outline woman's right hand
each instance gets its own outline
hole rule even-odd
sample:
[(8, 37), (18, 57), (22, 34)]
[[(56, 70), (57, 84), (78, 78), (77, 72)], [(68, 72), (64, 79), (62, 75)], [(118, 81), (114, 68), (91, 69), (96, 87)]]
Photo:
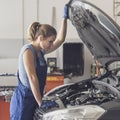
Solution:
[(69, 19), (69, 13), (68, 4), (65, 4), (64, 9), (64, 13), (63, 17), (67, 19)]
[(59, 107), (59, 105), (53, 100), (45, 100), (45, 102), (44, 100), (40, 106), (40, 108), (44, 111), (45, 111), (51, 108), (55, 107)]

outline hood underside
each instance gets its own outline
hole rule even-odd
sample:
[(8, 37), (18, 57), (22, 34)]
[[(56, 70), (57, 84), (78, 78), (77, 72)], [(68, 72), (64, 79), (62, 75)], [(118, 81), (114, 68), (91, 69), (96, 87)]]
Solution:
[(119, 61), (120, 59), (120, 29), (118, 25), (105, 13), (101, 10), (92, 4), (84, 0), (71, 0), (69, 3), (69, 13), (70, 19), (72, 23), (75, 27), (77, 31), (80, 38), (88, 48), (94, 57), (105, 67), (114, 61)]

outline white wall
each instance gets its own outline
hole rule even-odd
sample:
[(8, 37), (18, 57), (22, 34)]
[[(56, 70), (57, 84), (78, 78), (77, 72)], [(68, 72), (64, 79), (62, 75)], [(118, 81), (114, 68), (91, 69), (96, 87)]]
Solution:
[(0, 19), (0, 38), (9, 39), (21, 39), (22, 37), (22, 18), (21, 20), (22, 16), (22, 1), (18, 0), (11, 0), (13, 1), (6, 0), (2, 1), (4, 0), (0, 0), (0, 16), (1, 14)]
[[(63, 0), (65, 1), (57, 0), (11, 0), (13, 1), (7, 0), (0, 0), (0, 16), (1, 14), (0, 21), (0, 73), (9, 71), (7, 72), (13, 73), (17, 70), (17, 66), (18, 62), (16, 59), (18, 58), (19, 52), (23, 44), (27, 43), (27, 29), (30, 23), (35, 22), (33, 21), (38, 21), (41, 23), (47, 23), (53, 25), (59, 32), (60, 22), (61, 24), (61, 19), (63, 16), (63, 9), (64, 5), (70, 0)], [(113, 17), (113, 0), (103, 0), (105, 1), (99, 0), (87, 0), (102, 9), (105, 12), (112, 17)], [(77, 33), (75, 29), (69, 20), (68, 21), (68, 29), (67, 33), (66, 42), (71, 42), (78, 41), (82, 42), (79, 38)], [(84, 75), (80, 77), (81, 79), (86, 78), (90, 76), (90, 72), (91, 56), (87, 48), (85, 46), (84, 50), (85, 64)], [(52, 53), (46, 56), (49, 57), (57, 57), (57, 63), (58, 67), (63, 68), (62, 62), (62, 45), (59, 49)]]

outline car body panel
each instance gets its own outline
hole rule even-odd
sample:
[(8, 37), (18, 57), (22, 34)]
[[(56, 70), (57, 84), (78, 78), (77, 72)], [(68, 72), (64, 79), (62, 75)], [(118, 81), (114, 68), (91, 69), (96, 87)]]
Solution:
[(120, 60), (120, 29), (119, 27), (108, 15), (98, 8), (90, 3), (84, 0), (72, 0), (70, 4), (68, 5), (70, 6), (69, 9), (70, 19), (72, 23), (75, 27), (81, 39), (91, 52), (94, 57), (105, 67), (105, 66), (113, 61)]

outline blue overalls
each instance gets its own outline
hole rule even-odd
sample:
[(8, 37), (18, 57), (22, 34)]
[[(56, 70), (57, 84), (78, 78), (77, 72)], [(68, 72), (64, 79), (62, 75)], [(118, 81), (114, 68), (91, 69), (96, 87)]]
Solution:
[[(33, 120), (33, 116), (35, 109), (38, 105), (35, 99), (31, 90), (32, 89), (30, 89), (23, 85), (19, 77), (19, 73), (18, 76), (18, 85), (12, 97), (10, 105), (10, 119), (13, 120)], [(38, 58), (35, 52), (36, 60), (36, 72), (39, 82), (40, 89), (41, 95), (42, 96), (43, 96), (44, 88), (46, 83), (47, 69), (47, 65), (42, 51), (40, 51), (41, 55), (41, 59), (44, 64), (45, 65), (41, 65), (40, 62), (42, 62)]]

